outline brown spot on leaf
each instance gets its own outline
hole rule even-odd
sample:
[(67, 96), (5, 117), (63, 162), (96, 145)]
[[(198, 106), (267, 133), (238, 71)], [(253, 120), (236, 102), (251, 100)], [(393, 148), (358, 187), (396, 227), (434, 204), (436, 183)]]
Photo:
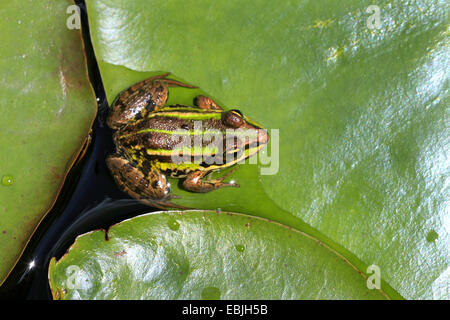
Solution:
[(60, 182), (62, 177), (60, 173), (59, 172), (58, 167), (54, 166), (53, 166), (49, 168), (49, 169), (51, 176), (52, 181), (59, 183)]
[(123, 250), (119, 252), (115, 252), (114, 255), (115, 257), (122, 256), (123, 256), (127, 253), (125, 252), (127, 251)]

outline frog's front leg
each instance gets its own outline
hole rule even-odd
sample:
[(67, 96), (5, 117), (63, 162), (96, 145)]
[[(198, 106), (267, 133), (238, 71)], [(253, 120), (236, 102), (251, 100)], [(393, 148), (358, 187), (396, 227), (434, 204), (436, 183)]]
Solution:
[(224, 183), (223, 180), (233, 173), (237, 169), (234, 169), (229, 172), (223, 176), (217, 179), (207, 180), (202, 179), (209, 173), (206, 171), (199, 171), (191, 172), (186, 178), (183, 183), (184, 188), (189, 191), (203, 193), (209, 192), (223, 187), (240, 187), (240, 184), (230, 183)]
[(141, 170), (125, 158), (119, 155), (109, 155), (106, 160), (107, 165), (113, 176), (115, 181), (121, 190), (131, 196), (132, 198), (144, 200), (166, 201), (170, 199), (170, 186), (164, 174), (149, 164), (144, 167), (145, 169)]
[(198, 107), (205, 110), (223, 110), (223, 108), (218, 105), (214, 100), (208, 97), (202, 95), (198, 95), (194, 100), (194, 104)]
[(121, 92), (114, 102), (112, 104), (108, 115), (107, 122), (108, 126), (113, 129), (117, 129), (126, 124), (131, 120), (140, 119), (148, 113), (156, 110), (166, 103), (169, 94), (168, 87), (173, 87), (177, 86), (191, 88), (195, 88), (197, 87), (174, 80), (165, 78), (171, 73), (167, 73), (149, 78), (137, 83), (125, 90)]

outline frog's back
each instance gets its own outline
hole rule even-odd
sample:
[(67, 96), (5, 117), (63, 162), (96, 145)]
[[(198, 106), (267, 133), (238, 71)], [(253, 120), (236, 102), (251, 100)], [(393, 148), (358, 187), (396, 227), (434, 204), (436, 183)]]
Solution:
[[(206, 111), (198, 108), (173, 106), (159, 109), (161, 110), (150, 113), (144, 118), (129, 124), (117, 132), (114, 137), (116, 143), (125, 154), (129, 154), (131, 158), (143, 158), (161, 164), (163, 171), (165, 167), (176, 167), (168, 164), (175, 163), (181, 168), (181, 163), (188, 162), (186, 156), (180, 160), (179, 154), (190, 155), (190, 163), (203, 154), (214, 154), (214, 149), (223, 148), (223, 135), (225, 134), (226, 128), (221, 120), (221, 112), (216, 110), (212, 111)], [(182, 170), (190, 169), (194, 166), (184, 166)], [(202, 165), (199, 169), (206, 167), (206, 165)]]

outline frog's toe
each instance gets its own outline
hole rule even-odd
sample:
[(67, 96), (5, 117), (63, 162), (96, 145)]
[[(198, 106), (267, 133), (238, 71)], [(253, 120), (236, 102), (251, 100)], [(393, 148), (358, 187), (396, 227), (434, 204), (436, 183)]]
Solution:
[(169, 200), (174, 199), (181, 199), (182, 197), (178, 195), (174, 194), (170, 194), (169, 199)]

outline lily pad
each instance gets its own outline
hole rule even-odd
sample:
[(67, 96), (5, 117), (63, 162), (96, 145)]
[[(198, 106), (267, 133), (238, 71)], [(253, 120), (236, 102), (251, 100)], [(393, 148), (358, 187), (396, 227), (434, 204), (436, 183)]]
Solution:
[[(446, 8), (442, 1), (426, 0), (405, 3), (398, 1), (318, 1), (292, 1), (276, 2), (264, 0), (245, 2), (236, 0), (183, 2), (171, 0), (159, 1), (89, 0), (87, 4), (93, 43), (109, 102), (126, 87), (149, 76), (150, 71), (169, 71), (181, 79), (196, 85), (228, 108), (237, 106), (243, 112), (269, 129), (279, 129), (279, 144), (274, 144), (276, 134), (272, 131), (272, 146), (267, 149), (279, 157), (278, 168), (273, 175), (262, 175), (261, 166), (243, 165), (232, 177), (242, 187), (219, 190), (206, 194), (192, 194), (174, 187), (174, 192), (182, 197), (176, 203), (197, 208), (217, 208), (257, 215), (275, 220), (303, 231), (323, 241), (346, 257), (364, 274), (372, 263), (380, 268), (387, 293), (398, 298), (396, 291), (406, 298), (450, 298), (447, 293), (440, 297), (435, 288), (444, 276), (448, 280), (449, 233), (448, 226), (448, 179), (449, 129), (447, 124), (449, 99), (447, 78), (449, 41)], [(180, 88), (171, 98), (191, 103), (195, 92)], [(430, 231), (435, 239), (428, 242)]]
[(67, 173), (84, 143), (96, 113), (96, 103), (92, 88), (89, 84), (80, 30), (68, 28), (67, 20), (75, 13), (68, 7), (73, 6), (73, 1), (54, 1), (50, 0), (38, 1), (26, 0), (22, 1), (2, 1), (0, 13), (0, 43), (0, 104), (2, 112), (0, 119), (0, 244), (0, 285), (17, 261), (38, 224), (53, 205)]
[(302, 233), (282, 225), (262, 219), (240, 214), (204, 211), (187, 211), (183, 212), (152, 213), (124, 221), (110, 228), (105, 239), (105, 231), (99, 230), (79, 236), (68, 252), (58, 261), (51, 259), (49, 271), (50, 284), (54, 298), (63, 299), (278, 299), (385, 299), (383, 293), (377, 289), (369, 290), (363, 277), (345, 260), (318, 241)]

